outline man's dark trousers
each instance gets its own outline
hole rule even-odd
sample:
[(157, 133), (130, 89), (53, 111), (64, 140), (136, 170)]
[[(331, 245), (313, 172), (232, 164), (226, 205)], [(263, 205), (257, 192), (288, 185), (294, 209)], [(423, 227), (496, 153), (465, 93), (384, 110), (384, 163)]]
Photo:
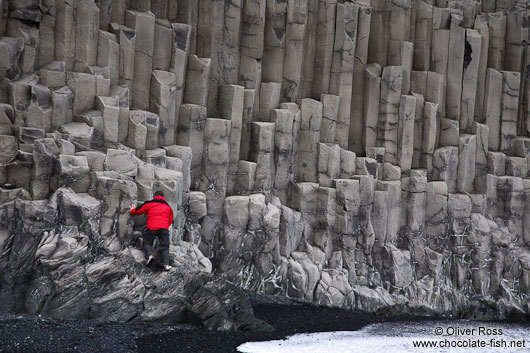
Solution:
[(143, 249), (146, 256), (154, 255), (153, 245), (155, 238), (159, 238), (159, 247), (161, 247), (163, 264), (165, 265), (169, 265), (169, 233), (168, 229), (163, 229), (153, 230), (145, 229), (143, 236)]

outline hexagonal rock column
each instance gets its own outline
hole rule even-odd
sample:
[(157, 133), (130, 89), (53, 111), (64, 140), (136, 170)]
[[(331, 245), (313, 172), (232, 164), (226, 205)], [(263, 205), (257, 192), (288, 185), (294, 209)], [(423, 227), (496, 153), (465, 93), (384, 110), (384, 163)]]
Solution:
[(399, 110), (399, 120), (397, 142), (397, 164), (401, 167), (402, 173), (411, 170), (414, 147), (414, 124), (416, 104), (416, 98), (413, 96), (402, 95), (401, 98)]
[(340, 96), (339, 109), (337, 119), (337, 132), (336, 141), (340, 147), (347, 149), (348, 147), (351, 105), (353, 74), (357, 33), (357, 28), (359, 8), (352, 3), (345, 3), (343, 4), (337, 4), (336, 28), (334, 50), (330, 79), (330, 89), (329, 93)]
[(302, 97), (301, 85), (304, 56), (304, 37), (306, 34), (306, 28), (308, 17), (308, 0), (287, 0), (287, 14), (285, 40), (286, 45), (285, 50), (285, 54), (283, 68), (282, 91), (282, 101), (293, 102)]
[(219, 111), (222, 119), (226, 119), (231, 121), (230, 143), (229, 170), (228, 175), (227, 194), (232, 195), (237, 178), (238, 167), (237, 167), (240, 154), (240, 150), (242, 129), (243, 107), (244, 101), (244, 87), (235, 85), (227, 85), (221, 87), (219, 91)]
[(175, 121), (176, 113), (176, 96), (177, 92), (176, 75), (171, 72), (166, 71), (154, 70), (152, 73), (150, 95), (150, 110), (160, 116), (159, 143), (162, 145), (172, 145), (175, 141), (175, 133), (177, 126)]
[(322, 116), (322, 103), (311, 99), (302, 99), (299, 104), (301, 109), (300, 134), (298, 146), (297, 167), (297, 181), (314, 182), (318, 182), (318, 172), (317, 168), (318, 160), (318, 143), (320, 140), (320, 132)]
[(437, 149), (434, 151), (433, 160), (433, 180), (438, 181), (445, 181), (447, 185), (447, 189), (449, 193), (454, 193), (457, 189), (458, 158), (458, 147), (448, 146)]
[(147, 110), (149, 107), (149, 92), (151, 79), (152, 63), (154, 47), (155, 17), (151, 12), (140, 12), (132, 10), (127, 10), (125, 17), (125, 24), (136, 32), (136, 36), (134, 58), (134, 69), (132, 85), (132, 106), (139, 109)]
[(291, 167), (293, 163), (296, 163), (293, 153), (295, 145), (294, 134), (294, 114), (286, 109), (276, 109), (271, 111), (271, 120), (275, 125), (274, 144), (275, 148), (274, 153), (275, 172), (274, 179), (274, 195), (280, 198), (283, 205), (287, 205), (289, 198), (289, 185), (294, 182), (295, 176)]
[(283, 67), (285, 52), (285, 36), (286, 28), (287, 6), (287, 1), (283, 0), (275, 0), (271, 1), (267, 1), (265, 17), (264, 36), (264, 43), (262, 67), (262, 82), (282, 82), (283, 78)]
[(198, 182), (201, 171), (201, 165), (203, 150), (204, 131), (207, 117), (206, 111), (206, 107), (190, 104), (183, 104), (180, 108), (179, 125), (177, 131), (178, 133), (176, 139), (177, 144), (190, 147), (192, 151), (191, 172), (191, 178), (195, 189)]
[(208, 214), (202, 221), (202, 226), (201, 231), (202, 241), (200, 248), (204, 255), (210, 258), (216, 245), (220, 222), (222, 215), (223, 205), (226, 193), (230, 153), (230, 139), (231, 123), (229, 120), (208, 118), (206, 122), (204, 133), (204, 147), (202, 159), (202, 172), (200, 177), (199, 190), (204, 192), (206, 196)]
[(381, 85), (381, 92), (379, 110), (379, 115), (377, 137), (377, 147), (385, 147), (385, 161), (393, 164), (397, 164), (397, 146), (399, 122), (399, 110), (401, 95), (401, 88), (403, 73), (403, 68), (400, 66), (387, 66), (383, 70)]

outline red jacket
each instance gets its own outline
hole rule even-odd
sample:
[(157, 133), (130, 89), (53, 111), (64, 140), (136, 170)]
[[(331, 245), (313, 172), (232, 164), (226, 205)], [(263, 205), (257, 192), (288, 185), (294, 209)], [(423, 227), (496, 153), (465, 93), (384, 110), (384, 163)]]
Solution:
[(133, 215), (138, 215), (147, 213), (147, 229), (152, 230), (164, 229), (168, 229), (173, 222), (173, 212), (171, 207), (169, 206), (164, 198), (160, 196), (155, 196), (153, 200), (146, 202), (132, 210), (129, 212)]

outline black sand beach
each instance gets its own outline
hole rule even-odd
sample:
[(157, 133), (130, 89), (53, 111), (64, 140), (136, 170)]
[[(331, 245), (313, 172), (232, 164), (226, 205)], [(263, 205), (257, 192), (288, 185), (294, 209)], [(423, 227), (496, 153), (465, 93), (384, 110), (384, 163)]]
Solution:
[(19, 315), (0, 315), (0, 352), (5, 353), (37, 352), (42, 353), (97, 353), (101, 352), (124, 353), (136, 352), (141, 353), (201, 352), (216, 353), (236, 352), (236, 347), (245, 342), (252, 341), (279, 339), (298, 333), (351, 330), (357, 330), (370, 323), (411, 319), (411, 317), (384, 317), (352, 311), (319, 307), (295, 302), (284, 298), (258, 295), (254, 294), (250, 297), (256, 316), (270, 323), (276, 330), (271, 333), (239, 332), (218, 332), (210, 331), (190, 325), (180, 324), (176, 325), (152, 323), (118, 323), (96, 320), (65, 320)]

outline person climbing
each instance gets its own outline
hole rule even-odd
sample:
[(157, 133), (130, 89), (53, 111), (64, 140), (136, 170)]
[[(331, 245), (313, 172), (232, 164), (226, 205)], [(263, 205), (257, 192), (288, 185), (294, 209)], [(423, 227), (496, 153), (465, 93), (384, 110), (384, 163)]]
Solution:
[(147, 213), (147, 226), (145, 231), (143, 234), (143, 250), (146, 257), (147, 258), (146, 265), (149, 265), (155, 257), (153, 246), (155, 238), (158, 238), (162, 251), (162, 260), (164, 269), (168, 271), (173, 267), (169, 265), (169, 227), (173, 222), (173, 213), (172, 209), (164, 198), (164, 195), (162, 191), (156, 191), (154, 194), (154, 199), (146, 202), (137, 207), (134, 205), (130, 205), (130, 215), (138, 215)]

